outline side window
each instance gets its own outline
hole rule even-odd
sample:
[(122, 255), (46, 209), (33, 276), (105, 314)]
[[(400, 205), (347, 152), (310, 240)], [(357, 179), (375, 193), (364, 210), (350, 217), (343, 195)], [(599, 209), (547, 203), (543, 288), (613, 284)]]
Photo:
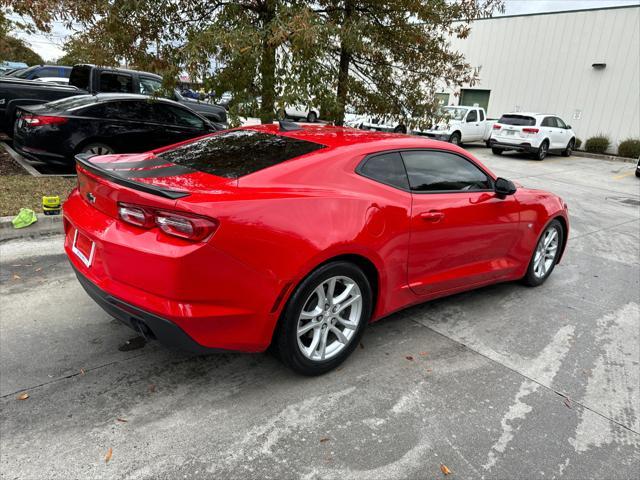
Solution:
[(151, 106), (147, 101), (116, 101), (103, 104), (104, 106), (104, 114), (105, 118), (113, 118), (121, 120), (147, 122), (152, 115)]
[(164, 103), (159, 102), (153, 104), (154, 113), (154, 117), (158, 123), (175, 125), (203, 130), (205, 127), (203, 120), (199, 117), (185, 109)]
[(94, 105), (86, 108), (79, 111), (78, 114), (84, 117), (105, 118), (105, 104), (97, 104), (99, 105)]
[(562, 128), (564, 129), (566, 128), (566, 124), (559, 118), (558, 117), (554, 117), (558, 128)]
[(411, 190), (417, 192), (460, 191), (467, 191), (488, 190), (492, 189), (492, 182), (487, 175), (471, 162), (460, 156), (452, 153), (433, 150), (435, 151), (413, 151), (401, 152), (408, 176)]
[(473, 122), (477, 121), (477, 110), (470, 110), (467, 115), (467, 122)]
[(557, 127), (557, 125), (555, 117), (545, 117), (542, 122), (541, 125), (541, 126), (546, 127)]
[(485, 116), (483, 110), (479, 110), (480, 121), (484, 121), (485, 120)]
[(57, 77), (59, 76), (59, 72), (57, 67), (45, 67), (37, 70), (33, 77), (33, 79), (43, 78), (50, 77)]
[(361, 175), (376, 181), (398, 188), (405, 190), (409, 190), (409, 184), (403, 163), (399, 153), (395, 152), (390, 152), (372, 156), (365, 160), (365, 163), (361, 165), (358, 171)]
[(159, 80), (147, 77), (139, 76), (139, 93), (145, 95), (150, 95), (152, 94), (161, 88), (161, 83)]
[(112, 72), (100, 72), (99, 90), (100, 92), (121, 93), (132, 93), (133, 89), (133, 83), (131, 75)]

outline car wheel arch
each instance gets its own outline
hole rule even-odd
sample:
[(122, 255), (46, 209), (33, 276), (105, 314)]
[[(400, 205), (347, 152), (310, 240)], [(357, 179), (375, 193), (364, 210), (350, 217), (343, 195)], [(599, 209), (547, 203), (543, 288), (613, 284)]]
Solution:
[(301, 283), (315, 271), (325, 265), (335, 262), (348, 262), (353, 264), (360, 268), (369, 282), (372, 293), (372, 311), (375, 317), (380, 296), (379, 294), (381, 281), (380, 268), (372, 259), (360, 253), (339, 253), (328, 257), (318, 262), (314, 262), (311, 268), (305, 268), (302, 274), (295, 279), (286, 283), (278, 296), (272, 309), (272, 313), (277, 313), (277, 319), (273, 324), (271, 341), (273, 341), (274, 336), (281, 322), (282, 316), (295, 291)]
[(561, 246), (561, 250), (557, 262), (560, 263), (564, 254), (568, 239), (568, 225), (567, 221), (563, 215), (556, 215), (551, 217), (545, 226), (545, 229), (553, 220), (557, 220), (561, 224), (563, 231), (563, 241)]

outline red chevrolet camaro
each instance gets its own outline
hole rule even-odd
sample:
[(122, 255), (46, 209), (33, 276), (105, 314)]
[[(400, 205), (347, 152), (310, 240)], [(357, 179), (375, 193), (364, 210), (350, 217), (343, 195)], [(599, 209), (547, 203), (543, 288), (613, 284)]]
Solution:
[(511, 181), (499, 178), (466, 151), (454, 145), (418, 137), (321, 126), (294, 126), (285, 123), (225, 131), (143, 154), (77, 157), (78, 185), (64, 205), (65, 249), (80, 281), (91, 297), (106, 311), (148, 337), (195, 352), (233, 351), (260, 352), (273, 345), (283, 361), (296, 371), (313, 376), (338, 366), (355, 348), (367, 324), (413, 304), (498, 282), (520, 280), (534, 286), (544, 283), (563, 254), (569, 229), (567, 207), (560, 197), (544, 191), (516, 187)]

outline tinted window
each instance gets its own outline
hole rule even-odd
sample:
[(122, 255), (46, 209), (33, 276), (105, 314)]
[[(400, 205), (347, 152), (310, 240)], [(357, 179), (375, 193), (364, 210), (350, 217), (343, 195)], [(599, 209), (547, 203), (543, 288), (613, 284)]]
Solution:
[(146, 95), (150, 95), (152, 94), (161, 88), (161, 81), (153, 78), (147, 77), (142, 77), (143, 76), (139, 77), (139, 87), (139, 93)]
[(469, 161), (457, 155), (439, 151), (410, 151), (401, 153), (409, 179), (411, 190), (419, 192), (450, 191), (467, 191), (491, 189), (491, 181), (483, 172)]
[(58, 67), (45, 67), (38, 69), (32, 78), (37, 79), (37, 78), (54, 77), (58, 77), (60, 76), (60, 72)]
[(77, 66), (72, 69), (71, 74), (69, 78), (69, 84), (77, 87), (81, 89), (88, 90), (90, 81), (91, 67), (89, 66)]
[(367, 159), (363, 165), (359, 168), (359, 173), (366, 177), (388, 185), (403, 189), (408, 189), (409, 185), (406, 172), (401, 158), (399, 154), (395, 152), (391, 152), (373, 156)]
[(25, 69), (19, 70), (13, 73), (12, 76), (14, 76), (18, 78), (28, 78), (32, 75), (34, 71), (40, 68), (39, 66), (33, 66)]
[(556, 119), (553, 117), (546, 117), (542, 120), (541, 125), (541, 126), (546, 127), (557, 127)]
[(498, 123), (509, 125), (522, 126), (534, 126), (536, 122), (534, 117), (518, 115), (503, 115), (500, 119)]
[(204, 129), (205, 126), (203, 120), (199, 117), (187, 110), (176, 106), (163, 103), (153, 103), (154, 116), (154, 120), (160, 123), (199, 129)]
[(477, 110), (470, 110), (467, 116), (467, 122), (473, 122), (477, 121)]
[(102, 112), (105, 118), (111, 118), (130, 121), (139, 121), (143, 122), (150, 121), (152, 114), (151, 104), (149, 102), (142, 100), (144, 101), (116, 101), (103, 103)]
[(479, 110), (480, 121), (484, 121), (485, 120), (485, 116), (483, 111), (481, 110)]
[(566, 128), (566, 125), (560, 118), (556, 117), (555, 118), (557, 125), (557, 127), (562, 128)]
[(130, 75), (112, 72), (103, 72), (100, 74), (99, 91), (102, 92), (131, 93), (133, 90), (133, 85), (132, 76)]
[(213, 135), (163, 153), (159, 155), (170, 162), (222, 177), (237, 178), (314, 151), (326, 147), (320, 144), (292, 138), (249, 130), (236, 130)]

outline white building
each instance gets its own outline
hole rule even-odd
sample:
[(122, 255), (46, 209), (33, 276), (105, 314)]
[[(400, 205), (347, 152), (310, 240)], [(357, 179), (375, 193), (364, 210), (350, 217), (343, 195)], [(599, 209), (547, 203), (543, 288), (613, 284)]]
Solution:
[(480, 81), (471, 88), (463, 88), (451, 95), (442, 94), (447, 104), (474, 105), (484, 106), (490, 118), (499, 118), (502, 113), (517, 111), (533, 111), (556, 114), (572, 126), (577, 136), (584, 142), (588, 137), (600, 134), (608, 135), (612, 143), (611, 151), (615, 152), (619, 142), (630, 137), (640, 138), (640, 5), (527, 15), (507, 16), (478, 20), (473, 23), (470, 36), (466, 39), (454, 39), (453, 46), (465, 55), (467, 61), (479, 71)]

